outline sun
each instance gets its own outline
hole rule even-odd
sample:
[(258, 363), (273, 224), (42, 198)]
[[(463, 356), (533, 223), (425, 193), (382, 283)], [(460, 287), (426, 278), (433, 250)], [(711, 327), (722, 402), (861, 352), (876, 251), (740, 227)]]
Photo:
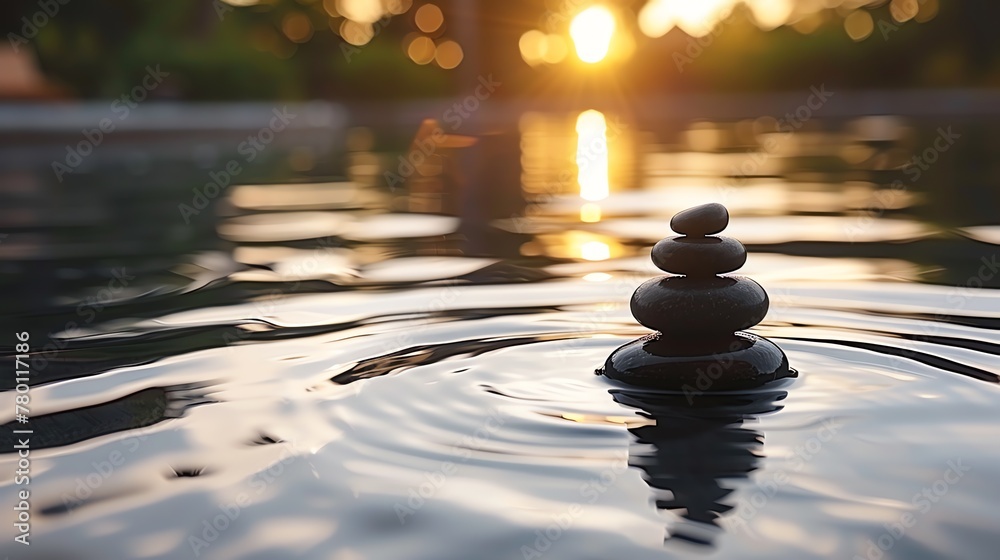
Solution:
[(615, 29), (615, 18), (609, 10), (601, 6), (593, 6), (578, 14), (571, 23), (569, 31), (574, 43), (578, 57), (584, 62), (591, 64), (599, 62), (607, 56)]

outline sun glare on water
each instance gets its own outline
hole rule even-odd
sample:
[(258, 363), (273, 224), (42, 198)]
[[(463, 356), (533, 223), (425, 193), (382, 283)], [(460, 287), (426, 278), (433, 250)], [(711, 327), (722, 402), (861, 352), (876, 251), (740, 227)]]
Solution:
[(607, 123), (603, 113), (593, 110), (589, 110), (580, 114), (577, 120), (576, 129), (578, 137), (576, 161), (578, 168), (578, 179), (581, 198), (587, 201), (598, 201), (608, 197), (609, 191), (609, 175), (607, 133)]
[(571, 23), (569, 31), (574, 43), (578, 57), (584, 62), (592, 64), (599, 62), (607, 56), (615, 29), (615, 18), (606, 8), (599, 6), (593, 6), (578, 14)]

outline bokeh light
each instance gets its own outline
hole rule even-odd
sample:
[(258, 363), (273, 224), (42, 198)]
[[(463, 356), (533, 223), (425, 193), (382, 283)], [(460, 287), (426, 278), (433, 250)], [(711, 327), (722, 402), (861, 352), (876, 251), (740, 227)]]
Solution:
[(559, 35), (555, 34), (550, 34), (545, 36), (545, 49), (542, 58), (544, 62), (551, 64), (557, 64), (565, 59), (569, 52), (569, 48), (566, 39)]
[(281, 26), (282, 31), (289, 40), (298, 43), (303, 43), (308, 41), (313, 35), (313, 28), (310, 19), (304, 14), (300, 12), (290, 12), (283, 18)]
[(574, 18), (570, 26), (570, 34), (574, 42), (578, 57), (584, 62), (593, 64), (601, 61), (607, 56), (615, 29), (615, 19), (611, 12), (601, 6), (592, 6), (579, 14)]
[(518, 45), (522, 59), (530, 65), (535, 66), (542, 63), (555, 64), (563, 61), (569, 53), (569, 47), (565, 38), (557, 34), (546, 34), (538, 30), (530, 30), (520, 37)]
[(412, 7), (412, 0), (389, 0), (386, 6), (387, 9), (390, 14), (397, 15), (405, 13)]
[(406, 49), (407, 54), (411, 60), (418, 64), (423, 65), (428, 64), (435, 59), (436, 47), (432, 39), (424, 36), (417, 36), (410, 41)]
[(892, 0), (890, 7), (890, 12), (893, 18), (896, 22), (903, 23), (913, 19), (918, 14), (920, 6), (918, 0)]
[(338, 0), (336, 6), (338, 12), (345, 17), (356, 22), (367, 23), (373, 23), (381, 18), (384, 12), (381, 0)]
[(358, 46), (362, 46), (368, 43), (374, 36), (374, 30), (372, 25), (367, 23), (362, 23), (351, 20), (343, 20), (340, 26), (340, 34), (344, 40), (353, 45)]
[(867, 10), (855, 10), (844, 19), (844, 29), (853, 41), (860, 41), (865, 39), (871, 35), (874, 29), (874, 24), (873, 19)]
[(464, 57), (464, 53), (462, 48), (457, 42), (448, 40), (437, 45), (434, 56), (435, 62), (442, 68), (447, 69), (451, 69), (456, 67), (460, 64)]
[(426, 33), (432, 33), (436, 31), (443, 25), (444, 21), (443, 13), (439, 7), (433, 4), (425, 4), (416, 11), (414, 16), (416, 26), (422, 31)]
[(755, 22), (760, 29), (767, 30), (774, 29), (788, 22), (795, 9), (795, 4), (793, 0), (747, 0), (747, 1)]

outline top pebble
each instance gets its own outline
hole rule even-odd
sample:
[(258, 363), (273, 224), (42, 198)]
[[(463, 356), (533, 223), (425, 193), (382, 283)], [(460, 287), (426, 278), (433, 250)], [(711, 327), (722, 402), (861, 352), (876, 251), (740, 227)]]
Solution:
[(709, 203), (685, 210), (674, 215), (670, 222), (670, 228), (677, 233), (683, 235), (702, 236), (715, 234), (724, 230), (729, 222), (729, 213), (725, 206), (717, 203)]

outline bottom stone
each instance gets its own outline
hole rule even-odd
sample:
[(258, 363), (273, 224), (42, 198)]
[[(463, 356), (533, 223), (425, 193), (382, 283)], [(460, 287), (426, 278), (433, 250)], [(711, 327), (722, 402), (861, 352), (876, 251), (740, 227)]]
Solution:
[(695, 393), (756, 388), (776, 379), (798, 376), (795, 370), (790, 369), (787, 358), (781, 349), (767, 339), (741, 332), (732, 335), (708, 340), (690, 340), (670, 337), (657, 333), (638, 339), (618, 348), (609, 356), (601, 373), (608, 377), (631, 385)]

